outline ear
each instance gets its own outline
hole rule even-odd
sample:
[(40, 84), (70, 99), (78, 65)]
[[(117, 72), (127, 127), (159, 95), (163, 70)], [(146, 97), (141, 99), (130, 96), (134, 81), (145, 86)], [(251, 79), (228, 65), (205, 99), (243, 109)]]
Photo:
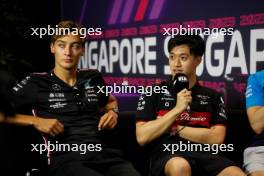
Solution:
[(85, 47), (83, 45), (82, 50), (81, 56), (84, 56), (85, 51)]
[(195, 57), (196, 65), (197, 66), (201, 63), (202, 59), (202, 56), (197, 56)]
[(53, 53), (54, 55), (55, 51), (55, 48), (53, 43), (50, 44), (50, 49), (51, 53)]

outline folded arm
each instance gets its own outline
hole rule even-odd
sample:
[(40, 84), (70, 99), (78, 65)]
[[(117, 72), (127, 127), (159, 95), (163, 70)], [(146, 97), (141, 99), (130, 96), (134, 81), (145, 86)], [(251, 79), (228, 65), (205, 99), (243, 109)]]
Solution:
[(187, 140), (198, 143), (209, 144), (220, 144), (224, 143), (225, 136), (226, 132), (226, 127), (223, 125), (214, 125), (209, 128), (187, 127), (189, 126), (184, 127), (179, 125), (178, 127), (177, 125), (177, 129), (181, 131), (179, 131), (179, 136)]

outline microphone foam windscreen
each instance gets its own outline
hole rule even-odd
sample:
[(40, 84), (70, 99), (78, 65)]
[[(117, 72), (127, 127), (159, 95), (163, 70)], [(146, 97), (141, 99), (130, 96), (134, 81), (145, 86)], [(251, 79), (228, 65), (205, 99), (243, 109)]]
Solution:
[(189, 89), (189, 82), (188, 78), (185, 74), (181, 73), (177, 73), (174, 78), (173, 81), (173, 86), (176, 93), (177, 93), (186, 88), (187, 89)]

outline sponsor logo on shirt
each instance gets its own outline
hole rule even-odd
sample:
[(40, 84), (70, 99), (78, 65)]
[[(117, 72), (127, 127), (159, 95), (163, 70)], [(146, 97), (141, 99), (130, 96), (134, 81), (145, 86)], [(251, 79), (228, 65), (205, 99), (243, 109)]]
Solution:
[(19, 90), (25, 86), (30, 78), (32, 77), (28, 76), (27, 77), (18, 83), (13, 87), (13, 90), (17, 92)]
[(54, 93), (53, 92), (49, 93), (49, 96), (48, 101), (51, 102), (55, 102), (49, 106), (54, 109), (61, 108), (65, 107), (67, 105), (65, 95), (64, 93), (56, 93), (58, 92)]
[(195, 96), (198, 97), (200, 101), (200, 105), (208, 105), (209, 104), (208, 100), (212, 97), (210, 97), (206, 95), (203, 95), (199, 94)]
[(87, 89), (91, 87), (90, 84), (91, 79), (89, 79), (85, 81), (84, 85), (84, 89)]
[(137, 109), (138, 110), (140, 111), (144, 109), (144, 106), (146, 102), (145, 103), (145, 99), (143, 95), (141, 95), (138, 102)]
[(171, 96), (170, 92), (166, 89), (164, 93), (164, 96)]
[(97, 102), (98, 100), (98, 96), (94, 88), (95, 87), (91, 87), (87, 85), (85, 87), (85, 91), (84, 94), (86, 99), (87, 97), (87, 101), (90, 102)]
[(60, 108), (64, 108), (67, 104), (68, 103), (57, 102), (55, 103), (50, 105), (50, 108), (56, 109)]
[(53, 84), (52, 86), (52, 90), (57, 91), (61, 91), (61, 86), (58, 84)]
[(248, 98), (253, 95), (252, 86), (250, 85), (248, 85), (246, 91), (245, 95), (246, 93), (246, 98)]

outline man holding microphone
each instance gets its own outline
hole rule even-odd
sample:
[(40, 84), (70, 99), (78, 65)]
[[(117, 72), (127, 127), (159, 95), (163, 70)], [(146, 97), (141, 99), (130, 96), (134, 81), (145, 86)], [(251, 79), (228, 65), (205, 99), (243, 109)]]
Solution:
[[(168, 89), (167, 93), (154, 94), (151, 96), (142, 95), (139, 101), (137, 111), (137, 115), (136, 134), (138, 143), (142, 146), (150, 147), (151, 162), (150, 171), (152, 176), (188, 176), (200, 174), (200, 175), (241, 176), (245, 175), (240, 168), (236, 166), (233, 162), (221, 156), (213, 154), (207, 151), (169, 151), (165, 146), (180, 144), (207, 144), (209, 145), (222, 144), (225, 138), (227, 118), (225, 113), (223, 97), (214, 90), (201, 86), (197, 80), (196, 69), (200, 63), (205, 50), (205, 42), (199, 35), (179, 35), (169, 40), (168, 44), (169, 58), (169, 64), (171, 72), (171, 77), (166, 81), (160, 84), (160, 86), (166, 85)], [(190, 82), (186, 89), (175, 91), (175, 87), (179, 81), (187, 79), (182, 75), (185, 74)]]

